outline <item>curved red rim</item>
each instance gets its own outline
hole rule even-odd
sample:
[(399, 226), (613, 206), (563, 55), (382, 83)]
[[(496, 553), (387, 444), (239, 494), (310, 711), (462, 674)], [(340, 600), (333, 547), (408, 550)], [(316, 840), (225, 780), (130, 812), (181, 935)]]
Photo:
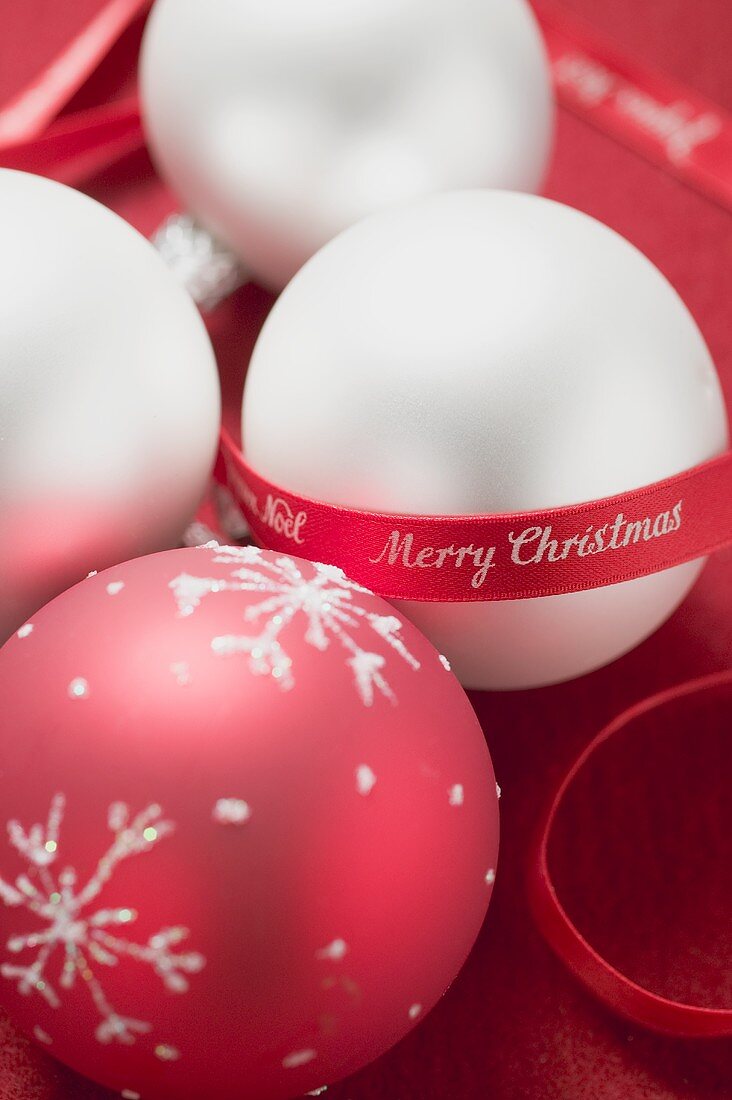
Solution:
[(549, 869), (548, 851), (553, 825), (567, 791), (594, 753), (614, 735), (643, 715), (685, 697), (732, 684), (732, 670), (711, 675), (666, 690), (628, 709), (611, 722), (587, 747), (570, 768), (554, 796), (532, 853), (528, 882), (530, 905), (539, 930), (560, 959), (590, 992), (615, 1012), (649, 1029), (679, 1037), (732, 1037), (732, 1009), (704, 1007), (668, 999), (638, 984), (604, 959), (578, 929), (561, 903)]

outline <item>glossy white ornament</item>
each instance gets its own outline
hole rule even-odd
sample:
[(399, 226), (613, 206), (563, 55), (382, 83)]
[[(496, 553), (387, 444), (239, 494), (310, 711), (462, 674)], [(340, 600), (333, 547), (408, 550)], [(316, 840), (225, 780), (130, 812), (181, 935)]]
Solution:
[[(522, 511), (587, 501), (643, 486), (689, 468), (726, 448), (727, 421), (718, 379), (703, 337), (678, 295), (651, 262), (620, 236), (585, 214), (546, 199), (502, 192), (465, 192), (439, 196), (371, 217), (331, 242), (302, 269), (276, 303), (256, 346), (246, 384), (242, 424), (247, 462), (276, 484), (318, 499), (364, 509), (433, 514)], [(665, 620), (692, 586), (702, 566), (695, 561), (649, 577), (590, 591), (522, 601), (457, 604), (402, 603), (402, 610), (428, 635), (466, 685), (485, 688), (521, 688), (572, 678), (608, 662), (639, 643)]]
[(213, 351), (198, 312), (149, 243), (119, 217), (81, 193), (43, 178), (0, 169), (0, 573), (0, 642), (46, 601), (93, 570), (178, 543), (203, 494), (215, 453), (221, 403)]
[(141, 68), (142, 101), (147, 132), (156, 164), (189, 210), (234, 250), (257, 279), (279, 290), (311, 254), (344, 228), (385, 205), (453, 188), (487, 186), (524, 190), (536, 190), (543, 180), (551, 139), (553, 112), (547, 61), (536, 21), (526, 0), (214, 0), (157, 0), (146, 31)]

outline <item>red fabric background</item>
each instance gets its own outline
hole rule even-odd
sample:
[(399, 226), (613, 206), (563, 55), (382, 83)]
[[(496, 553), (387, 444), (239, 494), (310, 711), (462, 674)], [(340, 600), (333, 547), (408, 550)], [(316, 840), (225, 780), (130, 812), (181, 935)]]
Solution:
[[(732, 1047), (729, 1042), (672, 1040), (654, 1036), (617, 1019), (585, 993), (552, 955), (535, 930), (525, 900), (525, 869), (531, 840), (552, 791), (575, 757), (605, 723), (626, 706), (668, 685), (732, 665), (732, 553), (716, 557), (683, 607), (650, 641), (612, 666), (572, 684), (526, 693), (474, 695), (503, 791), (500, 869), (491, 910), (472, 957), (440, 1005), (409, 1038), (361, 1075), (329, 1091), (334, 1100), (429, 1100), (448, 1097), (505, 1100), (704, 1100), (732, 1095)], [(722, 801), (717, 790), (730, 761), (719, 749), (725, 723), (718, 721), (707, 737), (655, 734), (644, 750), (624, 753), (622, 739), (572, 798), (552, 849), (555, 874), (574, 917), (614, 963), (663, 993), (731, 1005), (729, 887), (724, 892), (722, 853), (711, 848), (698, 822), (702, 809), (718, 824)], [(732, 216), (566, 113), (560, 112), (556, 154), (546, 193), (596, 215), (632, 240), (654, 260), (682, 294), (703, 329), (721, 373), (728, 400), (732, 397)], [(732, 111), (732, 11), (729, 0), (561, 0), (564, 7), (615, 39), (627, 52), (682, 80)], [(99, 4), (96, 0), (0, 0), (0, 105), (30, 78)], [(0, 1100), (101, 1100), (109, 1094), (70, 1074), (18, 1036), (0, 1014)], [(144, 154), (136, 154), (87, 184), (90, 191), (146, 232), (150, 232), (174, 201), (155, 182)], [(236, 393), (253, 339), (271, 302), (261, 291), (249, 287), (224, 306), (212, 322), (232, 417), (236, 420)], [(123, 83), (130, 51), (122, 47), (78, 102), (92, 101)]]

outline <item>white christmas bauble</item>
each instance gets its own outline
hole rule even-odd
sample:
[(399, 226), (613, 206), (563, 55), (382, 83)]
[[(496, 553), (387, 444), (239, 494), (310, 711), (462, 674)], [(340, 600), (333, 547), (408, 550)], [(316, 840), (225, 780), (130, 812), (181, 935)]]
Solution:
[(385, 205), (453, 188), (488, 186), (534, 191), (542, 182), (550, 145), (553, 115), (547, 59), (535, 20), (526, 0), (215, 0), (157, 0), (147, 29), (142, 56), (141, 87), (147, 133), (157, 165), (189, 210), (234, 250), (258, 280), (280, 289), (313, 253), (345, 227)]
[(150, 244), (115, 214), (80, 193), (44, 178), (0, 169), (0, 589), (0, 643), (46, 601), (89, 572), (178, 542), (204, 491), (216, 450), (220, 400), (214, 356), (202, 321), (186, 292), (180, 288)]
[[(620, 236), (585, 214), (546, 199), (502, 192), (464, 192), (434, 197), (371, 217), (331, 242), (303, 268), (276, 303), (256, 345), (245, 389), (242, 424), (245, 456), (254, 469), (282, 487), (335, 504), (399, 513), (460, 514), (533, 510), (598, 499), (664, 479), (726, 449), (727, 422), (718, 379), (703, 337), (682, 301), (652, 263)], [(667, 618), (691, 587), (702, 566), (695, 561), (648, 577), (596, 590), (521, 601), (441, 604), (409, 601), (400, 607), (449, 658), (464, 684), (484, 688), (520, 688), (568, 679), (602, 665), (638, 644)]]

